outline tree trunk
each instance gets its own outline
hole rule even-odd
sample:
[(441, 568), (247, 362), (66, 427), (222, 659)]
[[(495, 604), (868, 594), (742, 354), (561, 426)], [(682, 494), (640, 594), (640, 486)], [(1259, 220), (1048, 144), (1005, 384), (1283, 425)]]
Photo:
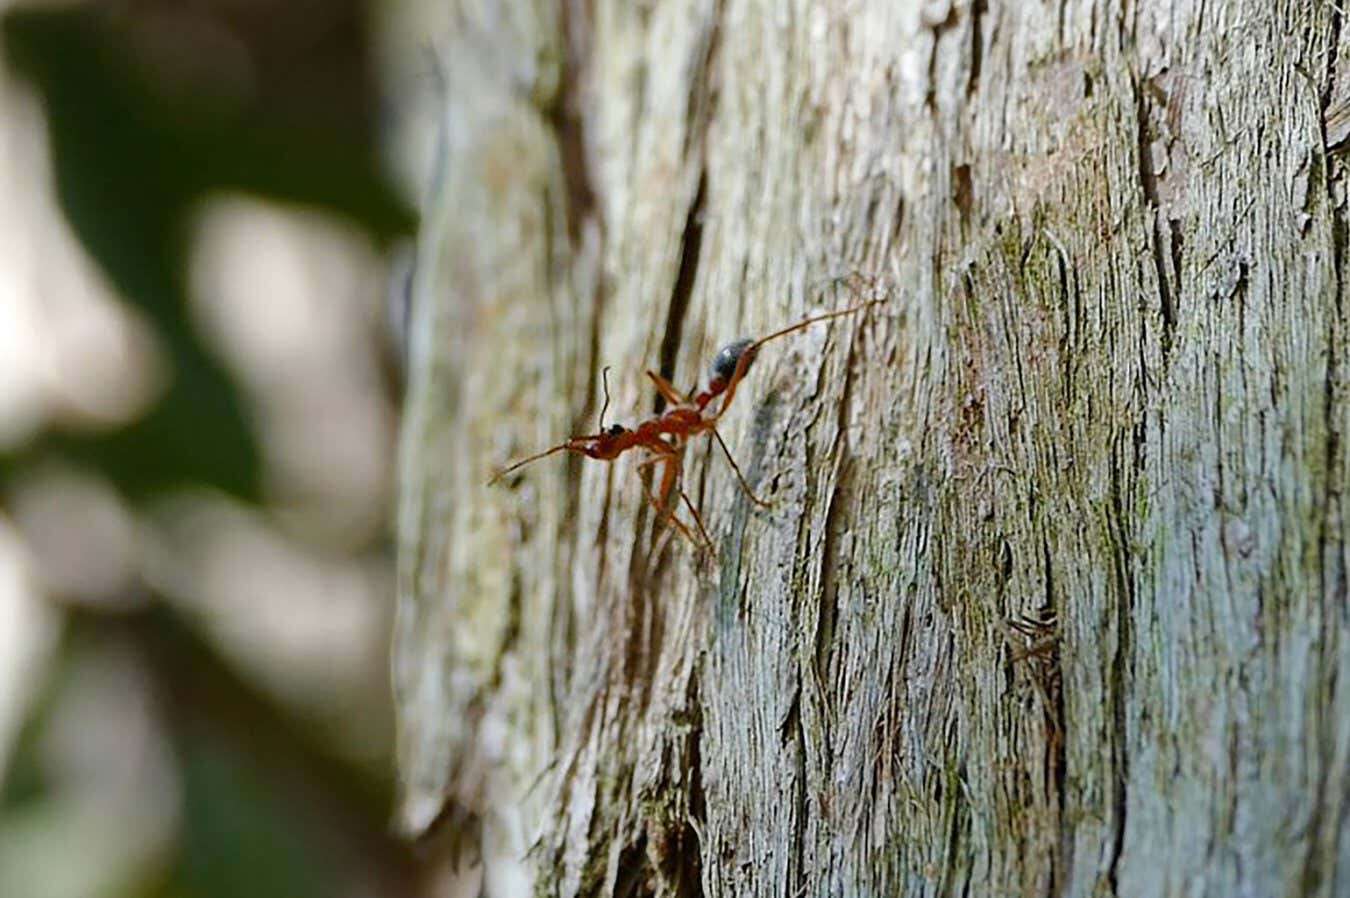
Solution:
[[(1350, 75), (1339, 7), (1328, 0), (946, 0), (850, 3), (602, 0), (509, 5), (490, 14), (465, 1), (447, 47), (443, 134), (419, 248), (402, 475), (397, 683), (406, 828), (419, 833), (434, 823), (479, 845), (487, 895), (902, 895), (1350, 895), (1350, 643), (1346, 527), (1345, 139), (1350, 135)], [(703, 438), (691, 443), (682, 477), (717, 550), (703, 554), (651, 510), (633, 454), (611, 464), (555, 455), (488, 489), (484, 481), (503, 462), (597, 428), (602, 368), (611, 365), (612, 419), (629, 425), (655, 411), (646, 367), (693, 387), (720, 344), (857, 302), (865, 294), (884, 304), (766, 345), (720, 428), (753, 485), (773, 506), (756, 510)]]

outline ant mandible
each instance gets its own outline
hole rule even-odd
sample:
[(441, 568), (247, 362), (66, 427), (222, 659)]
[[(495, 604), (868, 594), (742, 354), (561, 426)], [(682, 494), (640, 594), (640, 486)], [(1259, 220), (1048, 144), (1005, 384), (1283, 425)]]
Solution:
[[(574, 436), (559, 444), (511, 464), (494, 475), (488, 482), (489, 487), (526, 465), (559, 452), (571, 452), (602, 461), (612, 461), (629, 450), (640, 447), (652, 454), (641, 466), (663, 465), (659, 491), (649, 499), (662, 511), (680, 474), (685, 445), (690, 438), (708, 432), (716, 438), (745, 493), (758, 506), (767, 507), (768, 503), (758, 498), (748, 484), (717, 429), (717, 423), (729, 408), (739, 386), (765, 344), (804, 329), (813, 324), (857, 313), (884, 301), (872, 300), (846, 309), (810, 317), (757, 339), (742, 338), (725, 345), (716, 355), (710, 367), (710, 377), (705, 389), (690, 397), (683, 396), (669, 381), (654, 371), (645, 372), (670, 406), (632, 429), (617, 424), (605, 428), (603, 423), (609, 400), (607, 378), (608, 366), (603, 372), (606, 399), (600, 415), (600, 432), (593, 434)], [(711, 543), (696, 509), (681, 488), (680, 496), (693, 515), (706, 545)], [(692, 542), (692, 536), (672, 512), (671, 519)], [(711, 412), (708, 407), (720, 396), (722, 401)]]

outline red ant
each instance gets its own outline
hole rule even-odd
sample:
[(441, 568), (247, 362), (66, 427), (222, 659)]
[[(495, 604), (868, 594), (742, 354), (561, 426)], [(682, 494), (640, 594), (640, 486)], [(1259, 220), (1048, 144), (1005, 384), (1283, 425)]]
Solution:
[[(746, 481), (715, 425), (729, 408), (738, 387), (764, 344), (804, 329), (812, 324), (856, 313), (883, 301), (873, 300), (846, 309), (811, 317), (758, 339), (742, 338), (724, 346), (716, 355), (710, 367), (710, 378), (705, 389), (691, 398), (681, 395), (669, 381), (654, 371), (645, 372), (669, 405), (665, 411), (642, 422), (632, 430), (616, 423), (605, 429), (603, 422), (609, 401), (606, 367), (603, 372), (606, 398), (600, 414), (601, 430), (595, 434), (575, 436), (557, 445), (511, 464), (493, 476), (487, 484), (492, 485), (521, 467), (558, 452), (574, 452), (596, 460), (612, 461), (628, 450), (639, 447), (646, 449), (654, 456), (641, 465), (664, 465), (659, 491), (651, 499), (659, 510), (663, 509), (679, 477), (685, 444), (692, 437), (708, 432), (716, 438), (747, 496), (757, 505), (768, 508), (768, 503), (757, 497)], [(697, 511), (681, 488), (680, 496), (693, 515), (706, 545), (712, 545)], [(688, 538), (693, 539), (685, 526), (672, 514), (671, 519)], [(708, 406), (719, 397), (723, 399), (715, 412), (708, 412)]]

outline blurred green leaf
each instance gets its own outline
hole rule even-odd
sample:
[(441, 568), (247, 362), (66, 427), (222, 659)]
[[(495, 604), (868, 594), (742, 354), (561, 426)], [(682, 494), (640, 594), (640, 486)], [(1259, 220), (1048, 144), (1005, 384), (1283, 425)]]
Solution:
[(346, 879), (361, 869), (377, 871), (389, 898), (410, 894), (409, 858), (385, 828), (392, 786), (384, 769), (375, 776), (338, 756), (284, 714), (271, 700), (237, 675), (187, 620), (165, 605), (157, 605), (125, 621), (161, 686), (158, 699), (169, 720), (183, 781), (184, 811), (180, 844), (156, 898), (181, 895), (202, 898), (296, 898), (339, 895)]
[(334, 895), (341, 891), (330, 867), (320, 862), (300, 829), (294, 828), (294, 816), (275, 799), (240, 756), (211, 751), (207, 745), (197, 744), (184, 766), (185, 802), (179, 878), (189, 894), (208, 898), (293, 898)]
[(345, 139), (294, 124), (271, 122), (209, 92), (187, 97), (157, 84), (127, 46), (128, 36), (97, 4), (57, 10), (18, 10), (3, 20), (4, 46), (10, 63), (36, 86), (45, 100), (58, 195), (75, 233), (121, 293), (153, 321), (172, 363), (172, 382), (165, 396), (145, 417), (115, 432), (95, 435), (50, 434), (0, 462), (0, 474), (52, 451), (101, 469), (134, 500), (185, 483), (212, 485), (244, 499), (258, 499), (259, 453), (239, 397), (226, 371), (204, 346), (188, 319), (185, 265), (190, 217), (204, 196), (223, 190), (238, 190), (329, 209), (359, 222), (382, 244), (412, 229), (413, 217), (380, 173), (368, 134), (354, 134)]
[[(68, 695), (66, 687), (82, 660), (111, 646), (130, 655), (151, 675), (143, 681), (182, 791), (176, 841), (153, 869), (126, 870), (138, 876), (112, 898), (299, 898), (339, 895), (357, 877), (376, 884), (383, 898), (404, 898), (414, 893), (414, 860), (386, 827), (393, 785), (387, 768), (370, 769), (352, 762), (235, 671), (185, 617), (162, 602), (114, 614), (72, 607), (56, 661), (6, 770), (0, 770), (0, 836), (17, 822), (39, 821), (27, 827), (48, 851), (63, 843), (70, 808), (79, 808), (108, 785), (89, 777), (49, 780), (43, 768), (50, 763), (51, 727)], [(115, 751), (140, 752), (146, 749), (93, 728), (86, 737)], [(7, 875), (16, 873), (0, 865), (0, 896), (10, 898)], [(117, 828), (120, 818), (104, 803), (105, 825)], [(85, 853), (78, 862), (96, 867), (100, 860)], [(87, 875), (107, 880), (109, 871), (93, 869)]]

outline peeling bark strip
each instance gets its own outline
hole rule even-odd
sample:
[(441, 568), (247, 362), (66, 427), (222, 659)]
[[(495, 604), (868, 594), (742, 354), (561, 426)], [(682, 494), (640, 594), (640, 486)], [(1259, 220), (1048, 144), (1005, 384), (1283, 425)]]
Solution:
[[(449, 45), (444, 172), (425, 208), (403, 452), (397, 666), (404, 827), (421, 833), (437, 818), (481, 860), (486, 894), (609, 895), (1248, 896), (1350, 894), (1350, 610), (1347, 594), (1347, 394), (1345, 72), (1340, 6), (1321, 0), (963, 0), (761, 3), (741, 0), (569, 1), (462, 5)], [(655, 366), (689, 387), (719, 344), (855, 301), (839, 277), (868, 275), (889, 304), (862, 319), (817, 326), (765, 351), (721, 429), (771, 510), (750, 507), (721, 460), (691, 448), (684, 473), (719, 550), (709, 563), (651, 520), (633, 464), (550, 459), (494, 491), (482, 486), (494, 464), (592, 425), (598, 370), (608, 363), (620, 420), (652, 408), (641, 370)]]

